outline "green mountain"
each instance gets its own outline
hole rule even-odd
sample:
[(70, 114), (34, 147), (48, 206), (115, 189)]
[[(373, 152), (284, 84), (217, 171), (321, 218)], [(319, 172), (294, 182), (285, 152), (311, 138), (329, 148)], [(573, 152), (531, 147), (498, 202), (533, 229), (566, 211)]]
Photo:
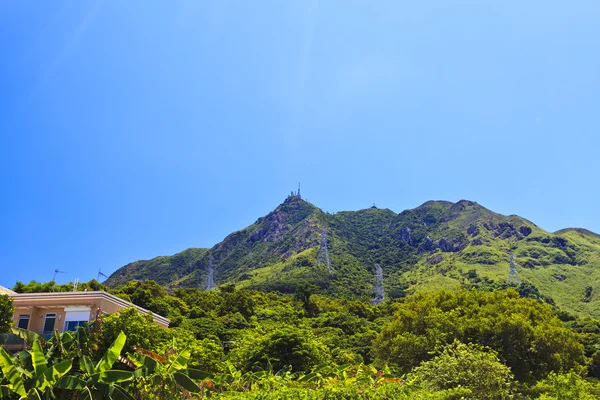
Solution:
[[(298, 284), (307, 283), (319, 286), (324, 293), (345, 297), (372, 299), (376, 297), (376, 274), (380, 266), (385, 297), (399, 297), (411, 293), (446, 288), (475, 287), (491, 289), (521, 282), (520, 290), (528, 295), (540, 298), (578, 315), (600, 316), (600, 236), (584, 229), (566, 229), (553, 233), (546, 232), (529, 221), (514, 215), (506, 216), (495, 213), (474, 202), (464, 200), (454, 203), (443, 201), (429, 201), (414, 209), (397, 214), (388, 209), (371, 208), (357, 211), (328, 214), (293, 194), (273, 211), (247, 228), (233, 233), (210, 249), (189, 249), (170, 257), (158, 257), (148, 261), (138, 261), (122, 267), (109, 277), (106, 284), (114, 288), (131, 280), (152, 279), (167, 287), (196, 287), (207, 288), (225, 283), (234, 283), (239, 287), (292, 293)], [(515, 273), (509, 275), (512, 254)]]

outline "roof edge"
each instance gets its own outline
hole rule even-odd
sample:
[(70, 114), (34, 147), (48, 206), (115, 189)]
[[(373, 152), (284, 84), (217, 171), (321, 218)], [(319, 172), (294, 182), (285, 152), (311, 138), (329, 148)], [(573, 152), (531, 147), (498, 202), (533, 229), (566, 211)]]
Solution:
[(0, 286), (0, 295), (11, 295), (17, 294), (16, 292), (12, 291), (12, 290), (2, 286)]

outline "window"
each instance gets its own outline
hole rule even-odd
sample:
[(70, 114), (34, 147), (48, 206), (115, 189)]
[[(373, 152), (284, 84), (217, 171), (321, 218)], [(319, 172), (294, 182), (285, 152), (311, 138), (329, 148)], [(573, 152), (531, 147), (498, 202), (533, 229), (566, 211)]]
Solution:
[(76, 331), (78, 326), (82, 326), (86, 324), (89, 321), (66, 321), (64, 331)]
[(69, 306), (65, 308), (64, 331), (76, 331), (78, 326), (82, 326), (90, 321), (91, 308), (84, 306)]
[(56, 318), (56, 314), (54, 313), (47, 313), (45, 319), (42, 333), (45, 334), (51, 333), (55, 330), (54, 329)]
[(28, 329), (29, 324), (30, 316), (29, 314), (21, 314), (20, 316), (19, 314), (18, 320), (17, 327), (23, 329)]

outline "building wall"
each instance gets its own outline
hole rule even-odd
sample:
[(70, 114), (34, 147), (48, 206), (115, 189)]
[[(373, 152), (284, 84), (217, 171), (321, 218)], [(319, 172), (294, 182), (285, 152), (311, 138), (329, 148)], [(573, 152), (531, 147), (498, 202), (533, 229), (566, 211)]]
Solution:
[(45, 319), (46, 314), (52, 313), (56, 314), (54, 329), (57, 330), (62, 331), (62, 321), (64, 318), (64, 313), (63, 308), (55, 307), (57, 308), (42, 309), (35, 307), (35, 313), (30, 321), (29, 330), (33, 331), (37, 333), (41, 333), (44, 325)]
[[(112, 314), (124, 308), (124, 307), (121, 306), (111, 302), (104, 299), (102, 299), (99, 303), (99, 307), (103, 313)], [(92, 309), (94, 313), (98, 307)]]
[[(84, 294), (81, 292), (74, 294), (68, 293), (38, 294), (34, 294), (30, 296), (22, 295), (13, 296), (15, 309), (14, 316), (14, 326), (18, 326), (19, 315), (24, 314), (30, 314), (30, 319), (28, 329), (41, 335), (44, 326), (46, 314), (56, 313), (56, 317), (54, 329), (60, 332), (64, 331), (66, 314), (65, 307), (90, 307), (89, 321), (95, 318), (98, 309), (107, 314), (113, 314), (126, 307), (133, 306), (120, 299), (116, 299), (103, 292), (88, 292)], [(155, 316), (155, 322), (165, 327), (168, 327), (169, 321), (163, 317)], [(149, 311), (136, 307), (140, 313), (144, 314)]]
[[(28, 309), (15, 309), (14, 318), (14, 327), (18, 326), (19, 316), (23, 314), (29, 314), (30, 317), (28, 329), (36, 333), (41, 334), (43, 329), (46, 317), (46, 314), (56, 314), (54, 329), (62, 333), (64, 329), (66, 313), (63, 306), (61, 307), (42, 308), (36, 307), (32, 307)], [(94, 315), (97, 308), (93, 303), (90, 311)], [(89, 322), (92, 318), (87, 318)]]

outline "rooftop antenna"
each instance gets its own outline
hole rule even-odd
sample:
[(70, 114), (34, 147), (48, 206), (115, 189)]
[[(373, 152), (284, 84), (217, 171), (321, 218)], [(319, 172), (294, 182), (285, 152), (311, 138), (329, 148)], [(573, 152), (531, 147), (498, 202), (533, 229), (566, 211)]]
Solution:
[(73, 292), (76, 292), (77, 290), (78, 285), (79, 283), (79, 279), (77, 278), (76, 277), (73, 283)]
[(65, 271), (61, 271), (58, 269), (56, 269), (54, 270), (53, 281), (56, 281), (56, 275), (60, 273), (66, 273)]
[(97, 277), (97, 281), (100, 282), (100, 278), (101, 276), (108, 279), (108, 275), (107, 277), (103, 272), (102, 274), (101, 269), (99, 269)]

